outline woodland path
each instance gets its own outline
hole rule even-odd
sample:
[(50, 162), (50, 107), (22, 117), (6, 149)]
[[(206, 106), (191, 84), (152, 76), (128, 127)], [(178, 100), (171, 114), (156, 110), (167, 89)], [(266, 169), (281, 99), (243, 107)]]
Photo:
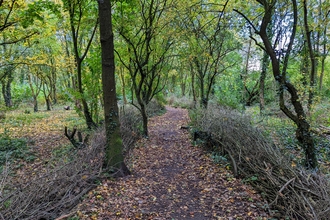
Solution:
[(77, 213), (80, 219), (182, 219), (267, 219), (268, 215), (259, 207), (264, 203), (258, 194), (249, 186), (242, 184), (241, 180), (234, 178), (230, 172), (224, 167), (214, 164), (201, 148), (192, 146), (189, 132), (180, 127), (188, 124), (189, 119), (187, 110), (177, 108), (167, 107), (167, 112), (163, 115), (151, 118), (149, 122), (149, 139), (140, 140), (131, 155), (132, 161), (131, 167), (132, 175), (115, 180), (105, 180), (94, 190), (87, 195), (83, 203), (79, 205)]

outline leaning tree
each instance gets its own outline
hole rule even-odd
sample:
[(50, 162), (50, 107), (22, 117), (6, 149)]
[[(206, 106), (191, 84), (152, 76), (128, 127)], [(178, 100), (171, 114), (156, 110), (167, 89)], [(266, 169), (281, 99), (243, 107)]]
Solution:
[[(297, 127), (296, 132), (296, 137), (304, 150), (305, 154), (305, 162), (307, 167), (316, 169), (317, 165), (316, 151), (312, 135), (311, 136), (310, 125), (306, 118), (306, 114), (303, 105), (302, 101), (299, 96), (299, 92), (294, 84), (290, 82), (287, 72), (289, 63), (289, 59), (293, 49), (296, 37), (298, 21), (298, 9), (297, 0), (286, 1), (276, 0), (257, 0), (261, 15), (255, 19), (249, 18), (249, 12), (242, 8), (241, 10), (234, 9), (237, 12), (245, 18), (251, 28), (251, 33), (250, 37), (267, 53), (270, 59), (274, 78), (279, 84), (279, 102), (280, 108), (284, 113), (288, 117), (294, 122)], [(272, 25), (272, 33), (270, 33), (268, 29)], [(286, 101), (285, 94), (287, 94), (290, 98)], [(259, 36), (260, 42), (255, 35)]]

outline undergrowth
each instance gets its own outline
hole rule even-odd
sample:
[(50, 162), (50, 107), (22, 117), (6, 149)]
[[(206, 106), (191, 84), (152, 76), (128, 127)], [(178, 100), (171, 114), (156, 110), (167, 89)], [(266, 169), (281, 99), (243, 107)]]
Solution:
[[(47, 158), (47, 161), (39, 161), (38, 157), (37, 169), (31, 169), (31, 173), (24, 173), (24, 178), (15, 178), (15, 175), (9, 175), (13, 168), (10, 163), (6, 163), (5, 168), (0, 178), (0, 219), (55, 219), (63, 213), (67, 213), (80, 202), (82, 197), (89, 191), (98, 184), (103, 177), (102, 169), (104, 153), (105, 139), (105, 132), (102, 126), (91, 134), (90, 142), (83, 149), (78, 149), (67, 145), (63, 145), (56, 147), (52, 146), (51, 154), (51, 158)], [(141, 137), (139, 127), (142, 123), (141, 116), (137, 109), (132, 106), (126, 106), (121, 108), (120, 115), (121, 129), (123, 145), (123, 152), (126, 164), (130, 165), (130, 152), (133, 148), (136, 140)], [(58, 120), (55, 124), (48, 118), (44, 118), (40, 121), (44, 124), (43, 129), (51, 133), (56, 129), (72, 126), (76, 121), (80, 125), (81, 119), (75, 117), (72, 111), (65, 111), (61, 110), (50, 118)], [(148, 106), (149, 115), (160, 114), (165, 110), (164, 106), (155, 102)], [(22, 149), (26, 149), (24, 143), (15, 140), (5, 136), (4, 140), (10, 143), (22, 143)]]
[[(222, 162), (223, 158), (230, 159), (231, 165), (235, 170), (238, 177), (255, 187), (268, 202), (267, 207), (271, 215), (277, 218), (300, 219), (327, 219), (330, 214), (329, 206), (330, 200), (330, 180), (324, 173), (314, 170), (306, 170), (303, 166), (299, 165), (299, 158), (297, 159), (289, 153), (290, 149), (298, 158), (300, 155), (299, 149), (294, 140), (286, 138), (292, 135), (290, 128), (276, 120), (263, 124), (265, 120), (257, 122), (253, 120), (246, 114), (233, 110), (217, 106), (213, 106), (206, 109), (197, 109), (190, 112), (192, 126), (208, 134), (212, 139), (209, 143), (217, 143), (219, 151), (212, 154), (213, 159)], [(266, 126), (272, 126), (272, 129), (266, 131)], [(222, 152), (226, 153), (221, 157), (218, 155)]]
[(10, 163), (18, 160), (23, 159), (26, 161), (32, 161), (36, 158), (34, 154), (30, 149), (27, 144), (27, 140), (23, 138), (13, 138), (9, 137), (8, 133), (6, 132), (2, 134), (0, 134), (0, 173), (2, 172), (3, 168), (3, 167), (6, 163)]

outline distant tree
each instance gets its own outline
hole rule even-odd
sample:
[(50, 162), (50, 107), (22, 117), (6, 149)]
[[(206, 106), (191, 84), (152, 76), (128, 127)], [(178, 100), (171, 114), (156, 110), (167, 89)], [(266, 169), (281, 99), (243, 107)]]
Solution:
[(230, 30), (231, 22), (231, 14), (227, 10), (229, 0), (216, 3), (205, 1), (199, 1), (189, 2), (189, 6), (185, 8), (185, 12), (180, 12), (178, 24), (178, 28), (182, 29), (185, 33), (185, 42), (188, 46), (189, 54), (193, 76), (197, 83), (199, 90), (200, 102), (201, 106), (207, 108), (208, 102), (212, 93), (214, 93), (214, 86), (218, 75), (219, 75), (232, 66), (234, 62), (232, 62), (226, 58), (230, 53), (237, 49), (238, 43), (233, 36), (233, 34)]
[(259, 98), (260, 114), (263, 114), (263, 112), (265, 108), (265, 82), (267, 74), (267, 72), (269, 64), (269, 59), (268, 55), (264, 50), (263, 53), (261, 67), (261, 71), (259, 81)]
[(131, 77), (133, 91), (137, 101), (132, 103), (141, 113), (143, 121), (143, 132), (144, 136), (148, 137), (148, 124), (147, 105), (157, 93), (161, 92), (164, 87), (164, 75), (162, 71), (169, 59), (168, 55), (173, 44), (174, 40), (169, 32), (165, 33), (170, 23), (165, 15), (167, 9), (172, 2), (169, 0), (139, 0), (130, 2), (131, 6), (124, 3), (120, 4), (117, 9), (116, 21), (118, 31), (120, 35), (124, 40), (127, 48), (125, 55), (118, 53), (120, 61), (126, 67)]
[(308, 103), (308, 109), (310, 110), (313, 103), (314, 96), (315, 90), (314, 88), (316, 84), (317, 66), (317, 62), (312, 42), (312, 30), (310, 30), (310, 25), (308, 21), (309, 16), (308, 15), (308, 4), (306, 0), (303, 0), (303, 17), (304, 23), (305, 41), (307, 45), (308, 50), (308, 55), (310, 66), (309, 71), (310, 81), (309, 79), (310, 85)]
[(97, 29), (98, 23), (98, 19), (96, 15), (95, 6), (94, 1), (90, 0), (81, 0), (75, 1), (67, 0), (63, 0), (65, 10), (69, 13), (69, 18), (71, 33), (71, 38), (72, 48), (74, 56), (76, 67), (76, 72), (77, 74), (75, 79), (76, 81), (77, 91), (79, 95), (78, 99), (81, 101), (82, 108), (86, 123), (88, 128), (95, 128), (96, 124), (93, 119), (89, 109), (88, 103), (85, 95), (83, 83), (83, 63), (86, 57), (94, 38)]
[(123, 146), (120, 132), (120, 128), (119, 113), (118, 109), (116, 93), (115, 72), (114, 49), (112, 25), (111, 12), (111, 4), (109, 0), (104, 1), (102, 0), (98, 0), (99, 6), (100, 32), (100, 37), (102, 52), (102, 81), (103, 89), (104, 111), (105, 120), (106, 140), (106, 153), (105, 166), (109, 168), (113, 168), (117, 169), (115, 176), (122, 176), (127, 175), (130, 173), (126, 166), (125, 167), (122, 151)]
[(24, 1), (24, 3), (17, 0), (11, 0), (9, 1), (0, 1), (0, 68), (0, 81), (2, 88), (2, 94), (4, 98), (5, 104), (7, 107), (11, 107), (13, 105), (12, 98), (11, 85), (14, 80), (14, 74), (15, 70), (20, 63), (17, 60), (22, 53), (21, 48), (16, 45), (36, 34), (38, 31), (32, 28), (27, 27), (32, 24), (26, 21), (30, 19), (34, 19), (34, 16), (28, 12), (28, 6)]

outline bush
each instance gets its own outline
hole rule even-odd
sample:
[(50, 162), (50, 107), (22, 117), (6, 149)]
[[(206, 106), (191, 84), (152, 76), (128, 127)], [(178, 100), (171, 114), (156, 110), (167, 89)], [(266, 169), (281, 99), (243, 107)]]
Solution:
[[(55, 219), (62, 214), (67, 213), (80, 202), (82, 197), (89, 191), (94, 188), (103, 176), (102, 171), (105, 143), (106, 141), (104, 128), (102, 127), (95, 131), (89, 144), (83, 148), (79, 149), (71, 147), (64, 147), (53, 152), (54, 158), (50, 158), (47, 162), (39, 164), (38, 171), (32, 170), (33, 174), (30, 179), (16, 177), (9, 174), (11, 166), (7, 163), (0, 176), (0, 219)], [(120, 117), (124, 149), (124, 153), (127, 157), (130, 150), (139, 136), (137, 127), (141, 122), (138, 112), (135, 108), (130, 108), (121, 109)], [(10, 140), (8, 141), (6, 136), (5, 143), (0, 143), (0, 147), (5, 146), (8, 148), (8, 143), (15, 143), (16, 149), (26, 145), (16, 144), (21, 142)], [(30, 176), (26, 172), (24, 176)]]
[(249, 117), (231, 109), (226, 109), (218, 107), (205, 109), (198, 109), (192, 114), (194, 117), (192, 121), (193, 125), (203, 131), (210, 133), (213, 139), (219, 143), (220, 149), (228, 154), (233, 166), (237, 171), (237, 175), (253, 185), (265, 198), (269, 202), (268, 206), (269, 210), (276, 210), (271, 213), (276, 217), (281, 217), (293, 219), (327, 219), (330, 214), (329, 203), (330, 205), (330, 180), (324, 175), (318, 172), (306, 170), (305, 168), (293, 165), (287, 156), (282, 154), (278, 147), (267, 138), (263, 131), (253, 127)]
[(157, 100), (155, 99), (154, 99), (148, 103), (147, 108), (147, 113), (148, 117), (150, 117), (163, 114), (165, 112), (165, 108), (164, 104), (163, 104)]
[(15, 106), (22, 102), (31, 101), (32, 101), (32, 93), (30, 88), (28, 84), (20, 84), (20, 85), (13, 83), (12, 90), (12, 95), (14, 103)]
[(191, 109), (195, 107), (195, 104), (192, 98), (186, 97), (187, 96), (181, 97), (177, 97), (173, 95), (172, 95), (167, 98), (167, 101), (170, 106), (183, 108), (187, 109)]
[(130, 105), (125, 105), (120, 108), (120, 114), (121, 130), (124, 148), (123, 151), (124, 156), (128, 156), (130, 151), (133, 147), (136, 140), (141, 137), (142, 131), (142, 118), (140, 113), (134, 106)]

